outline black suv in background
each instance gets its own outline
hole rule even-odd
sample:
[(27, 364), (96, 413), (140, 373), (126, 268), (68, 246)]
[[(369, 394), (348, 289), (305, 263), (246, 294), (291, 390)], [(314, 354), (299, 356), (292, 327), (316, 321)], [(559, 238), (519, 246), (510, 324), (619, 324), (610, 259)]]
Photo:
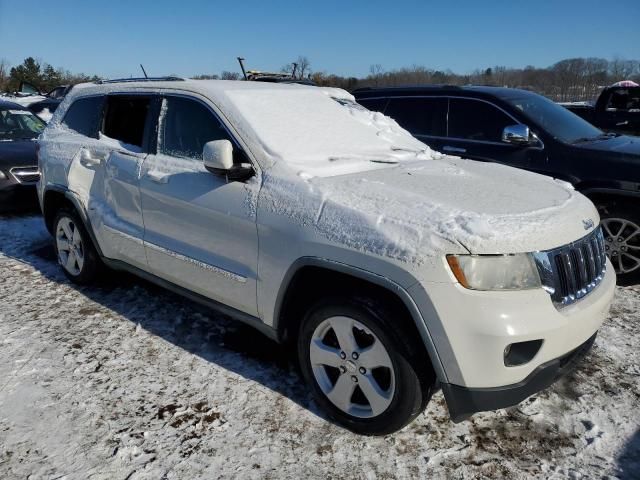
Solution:
[(618, 275), (619, 284), (635, 283), (640, 280), (640, 138), (605, 133), (563, 107), (542, 96), (525, 90), (494, 87), (420, 86), (416, 87), (368, 88), (352, 92), (359, 103), (371, 110), (383, 112), (435, 150), (475, 160), (496, 162), (548, 175), (571, 183), (596, 204), (600, 212), (606, 239), (606, 248)]

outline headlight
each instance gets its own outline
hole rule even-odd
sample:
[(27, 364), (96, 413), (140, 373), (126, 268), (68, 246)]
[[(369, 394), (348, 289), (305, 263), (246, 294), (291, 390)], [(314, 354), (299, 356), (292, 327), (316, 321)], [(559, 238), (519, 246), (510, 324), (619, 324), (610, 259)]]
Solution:
[(489, 291), (490, 290), (519, 290), (537, 288), (541, 287), (540, 277), (531, 254), (514, 254), (512, 255), (447, 255), (447, 261), (454, 275), (461, 285), (468, 289)]
[(5, 180), (7, 178), (6, 174), (3, 173), (5, 172), (0, 171), (0, 180)]

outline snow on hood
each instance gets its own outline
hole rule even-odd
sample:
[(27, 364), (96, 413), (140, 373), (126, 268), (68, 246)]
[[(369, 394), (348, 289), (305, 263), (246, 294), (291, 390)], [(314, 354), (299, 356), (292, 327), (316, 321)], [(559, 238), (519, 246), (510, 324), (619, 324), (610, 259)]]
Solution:
[(587, 234), (582, 221), (591, 218), (597, 226), (599, 217), (591, 202), (572, 188), (570, 184), (532, 173), (496, 164), (478, 162), (451, 157), (444, 157), (438, 160), (418, 160), (383, 169), (340, 176), (295, 179), (282, 175), (267, 175), (263, 189), (263, 207), (290, 217), (298, 223), (315, 228), (330, 241), (382, 256), (419, 264), (429, 257), (451, 253), (501, 254), (527, 252), (551, 249), (574, 241)]

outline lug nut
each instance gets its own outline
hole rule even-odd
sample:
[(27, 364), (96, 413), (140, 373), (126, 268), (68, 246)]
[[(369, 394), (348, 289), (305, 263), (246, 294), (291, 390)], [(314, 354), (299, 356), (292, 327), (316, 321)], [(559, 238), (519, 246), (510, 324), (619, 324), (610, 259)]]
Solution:
[(357, 377), (356, 376), (352, 376), (351, 378), (354, 383), (357, 383), (358, 381)]
[(346, 368), (343, 364), (341, 367), (340, 365), (340, 369), (341, 373), (346, 373)]
[(344, 351), (341, 351), (340, 354), (340, 358), (344, 360), (345, 358), (346, 360), (346, 355)]
[(609, 242), (612, 242), (613, 240), (613, 238), (612, 237), (608, 237), (606, 240)]
[(366, 375), (366, 369), (364, 367), (360, 367), (359, 370), (360, 374), (364, 375), (365, 373)]
[(352, 354), (352, 358), (355, 360), (357, 360), (359, 356), (360, 355), (356, 352), (353, 352)]
[(623, 242), (623, 238), (619, 238), (616, 240), (620, 243), (622, 243)]
[(609, 251), (607, 250), (609, 250), (609, 245), (605, 245), (605, 250)]
[(622, 251), (626, 251), (627, 249), (627, 247), (626, 246), (622, 246), (621, 249)]

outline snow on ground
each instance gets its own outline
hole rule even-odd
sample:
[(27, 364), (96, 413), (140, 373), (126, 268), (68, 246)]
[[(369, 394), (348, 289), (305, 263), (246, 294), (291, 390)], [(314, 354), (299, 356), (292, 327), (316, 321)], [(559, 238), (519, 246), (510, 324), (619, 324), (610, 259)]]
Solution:
[(640, 369), (639, 334), (640, 288), (619, 288), (611, 314), (600, 333), (596, 345), (578, 371), (518, 407), (474, 416), (471, 420), (457, 425), (450, 423), (441, 393), (436, 394), (425, 414), (399, 433), (378, 439), (358, 436), (337, 427), (322, 416), (299, 379), (287, 355), (260, 334), (140, 280), (124, 275), (113, 276), (97, 287), (75, 287), (67, 281), (55, 263), (50, 241), (38, 216), (0, 217), (0, 478), (61, 479), (298, 478), (588, 478), (640, 478)]

